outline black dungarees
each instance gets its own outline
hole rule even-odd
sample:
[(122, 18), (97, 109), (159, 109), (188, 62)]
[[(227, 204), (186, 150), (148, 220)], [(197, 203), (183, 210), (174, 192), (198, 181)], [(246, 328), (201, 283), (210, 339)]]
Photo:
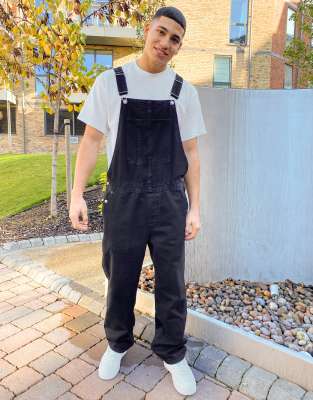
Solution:
[(133, 345), (134, 308), (137, 288), (146, 248), (148, 244), (155, 271), (155, 336), (150, 348), (161, 358), (169, 364), (178, 362), (184, 358), (186, 351), (184, 333), (187, 311), (184, 275), (185, 257), (185, 228), (188, 205), (183, 178), (188, 168), (188, 162), (182, 146), (177, 116), (175, 101), (179, 96), (183, 82), (182, 78), (176, 74), (172, 89), (168, 100), (144, 100), (127, 98), (128, 89), (122, 67), (114, 68), (118, 90), (121, 97), (121, 108), (116, 143), (111, 163), (107, 175), (108, 179), (104, 202), (103, 225), (104, 231), (102, 245), (103, 255), (102, 266), (108, 281), (107, 308), (104, 324), (107, 339), (111, 348), (118, 352), (123, 352)]

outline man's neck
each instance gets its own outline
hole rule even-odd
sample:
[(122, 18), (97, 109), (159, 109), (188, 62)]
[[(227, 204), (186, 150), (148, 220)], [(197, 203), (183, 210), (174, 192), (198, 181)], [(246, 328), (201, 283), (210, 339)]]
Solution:
[(167, 66), (166, 64), (165, 66), (161, 64), (151, 63), (151, 61), (143, 54), (141, 57), (136, 60), (138, 66), (145, 71), (152, 73), (159, 73), (165, 70)]

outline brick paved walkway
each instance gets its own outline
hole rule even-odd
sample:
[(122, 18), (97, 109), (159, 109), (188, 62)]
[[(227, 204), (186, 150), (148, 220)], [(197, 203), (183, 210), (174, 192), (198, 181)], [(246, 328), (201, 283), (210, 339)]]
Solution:
[[(147, 343), (138, 340), (123, 359), (121, 373), (112, 381), (101, 381), (97, 375), (99, 360), (107, 345), (103, 328), (103, 320), (97, 315), (78, 305), (74, 304), (16, 271), (7, 267), (0, 263), (0, 399), (37, 400), (112, 399), (139, 400), (143, 399), (152, 400), (157, 399), (167, 400), (183, 399), (173, 388), (170, 375), (165, 369), (160, 359), (152, 353)], [(197, 393), (189, 399), (218, 400), (245, 400), (249, 398), (193, 368), (198, 384)], [(224, 376), (225, 382), (235, 378), (241, 368), (243, 374), (248, 367), (243, 363), (239, 364), (237, 359), (233, 373)], [(208, 347), (207, 356), (211, 360), (212, 355)], [(200, 367), (203, 359), (199, 358), (198, 362)], [(140, 327), (140, 316), (136, 327)], [(233, 362), (229, 356), (228, 363)], [(193, 356), (191, 351), (189, 359)]]

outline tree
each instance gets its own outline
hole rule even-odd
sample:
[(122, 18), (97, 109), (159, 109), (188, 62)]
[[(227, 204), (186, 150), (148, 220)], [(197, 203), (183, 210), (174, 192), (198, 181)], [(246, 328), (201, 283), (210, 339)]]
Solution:
[(305, 86), (313, 86), (313, 0), (303, 0), (300, 4), (297, 10), (291, 18), (294, 19), (299, 28), (300, 34), (292, 40), (285, 50), (284, 54), (290, 63), (297, 67), (300, 73), (300, 83)]
[(51, 186), (51, 198), (50, 215), (54, 218), (57, 214), (56, 191), (56, 172), (58, 148), (59, 118), (59, 113), (61, 106), (65, 106), (69, 111), (80, 111), (82, 105), (72, 105), (69, 101), (70, 94), (74, 92), (88, 93), (97, 75), (106, 68), (95, 63), (87, 73), (83, 58), (86, 35), (81, 31), (86, 20), (93, 15), (98, 16), (100, 20), (105, 20), (112, 24), (123, 26), (130, 25), (137, 28), (139, 33), (145, 21), (159, 5), (160, 0), (108, 0), (101, 3), (97, 9), (88, 14), (92, 0), (17, 0), (12, 1), (0, 0), (0, 87), (4, 85), (13, 91), (16, 85), (25, 79), (35, 78), (36, 68), (40, 67), (47, 78), (46, 82), (37, 77), (44, 89), (40, 94), (41, 100), (41, 108), (54, 116)]

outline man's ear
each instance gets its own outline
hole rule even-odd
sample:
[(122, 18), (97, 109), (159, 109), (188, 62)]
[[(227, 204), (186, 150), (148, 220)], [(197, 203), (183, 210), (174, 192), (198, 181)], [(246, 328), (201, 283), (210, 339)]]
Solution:
[(144, 26), (144, 40), (146, 40), (146, 37), (150, 28), (151, 23), (150, 22), (146, 22)]

